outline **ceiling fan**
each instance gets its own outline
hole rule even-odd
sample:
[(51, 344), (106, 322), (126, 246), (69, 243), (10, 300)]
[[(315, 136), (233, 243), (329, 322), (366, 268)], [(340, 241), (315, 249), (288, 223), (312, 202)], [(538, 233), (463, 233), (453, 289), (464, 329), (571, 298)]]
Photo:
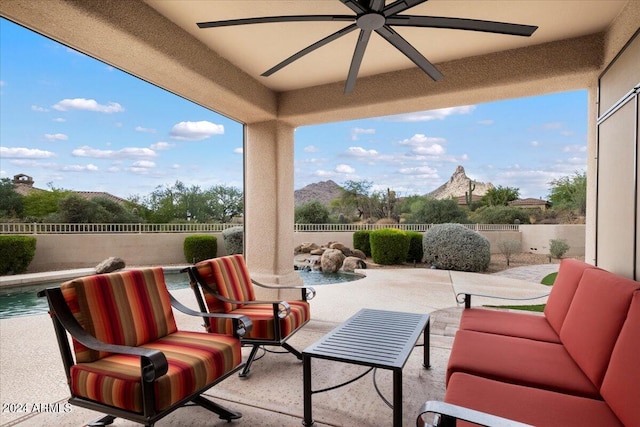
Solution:
[(429, 0), (396, 0), (387, 5), (384, 0), (339, 0), (356, 14), (354, 15), (306, 15), (261, 17), (196, 23), (200, 29), (230, 26), (266, 23), (318, 21), (355, 21), (347, 26), (299, 51), (263, 73), (262, 76), (267, 77), (307, 54), (359, 28), (360, 32), (346, 81), (344, 93), (348, 95), (354, 88), (359, 70), (371, 33), (374, 31), (404, 54), (435, 81), (440, 80), (443, 76), (434, 65), (393, 29), (392, 26), (405, 27), (438, 28), (465, 30), (523, 36), (531, 36), (538, 27), (534, 26), (472, 19), (428, 16), (405, 15), (400, 13)]

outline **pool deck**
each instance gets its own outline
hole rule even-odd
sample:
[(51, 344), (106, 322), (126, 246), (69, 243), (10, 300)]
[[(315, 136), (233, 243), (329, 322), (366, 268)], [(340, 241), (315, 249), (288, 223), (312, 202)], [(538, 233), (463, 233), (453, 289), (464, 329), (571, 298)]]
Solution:
[[(549, 288), (539, 284), (542, 277), (558, 268), (557, 264), (516, 268), (494, 275), (455, 272), (417, 268), (361, 270), (367, 277), (357, 281), (316, 288), (317, 295), (311, 302), (313, 319), (288, 342), (302, 350), (364, 307), (370, 308), (431, 314), (431, 370), (426, 370), (421, 366), (422, 348), (416, 349), (411, 355), (403, 371), (404, 393), (404, 425), (414, 425), (417, 412), (425, 400), (441, 400), (444, 395), (444, 375), (449, 354), (462, 309), (456, 302), (455, 294), (460, 291), (478, 289), (482, 293), (521, 297), (537, 295), (548, 292)], [(69, 394), (49, 315), (35, 315), (0, 320), (0, 399), (3, 409), (0, 415), (0, 427), (19, 426), (81, 426), (100, 415), (82, 408), (63, 406)], [(302, 399), (302, 363), (289, 354), (268, 354), (254, 364), (249, 379), (241, 379), (234, 375), (209, 390), (206, 395), (228, 407), (243, 413), (243, 417), (233, 424), (268, 426), (300, 426), (303, 414)], [(330, 392), (313, 395), (313, 413), (317, 426), (361, 426), (390, 425), (391, 411), (376, 394), (370, 374), (353, 384)], [(313, 377), (314, 387), (320, 388), (340, 383), (361, 373), (364, 368), (321, 360), (314, 363)], [(229, 424), (199, 407), (180, 408), (156, 424), (160, 426), (220, 426)], [(202, 330), (201, 319), (175, 313), (179, 329)], [(378, 371), (376, 379), (378, 386), (388, 399), (392, 392), (391, 377), (388, 371)], [(180, 300), (195, 309), (195, 300), (189, 288), (171, 292)], [(114, 426), (128, 426), (136, 424), (117, 418)], [(474, 305), (483, 303), (482, 299), (474, 299)]]

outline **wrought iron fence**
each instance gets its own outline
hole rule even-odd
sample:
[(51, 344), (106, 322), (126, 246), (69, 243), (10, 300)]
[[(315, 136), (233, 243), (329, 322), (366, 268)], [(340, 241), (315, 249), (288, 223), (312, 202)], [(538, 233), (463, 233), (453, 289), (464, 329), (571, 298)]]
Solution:
[[(80, 224), (58, 223), (0, 223), (0, 234), (80, 234), (103, 233), (188, 233), (211, 232), (221, 232), (225, 229), (239, 225), (237, 224), (216, 224), (194, 223), (170, 224)], [(402, 230), (424, 232), (435, 224), (294, 224), (294, 232), (352, 232), (360, 230), (374, 230), (386, 228), (397, 228)], [(519, 224), (462, 224), (475, 231), (519, 231)]]

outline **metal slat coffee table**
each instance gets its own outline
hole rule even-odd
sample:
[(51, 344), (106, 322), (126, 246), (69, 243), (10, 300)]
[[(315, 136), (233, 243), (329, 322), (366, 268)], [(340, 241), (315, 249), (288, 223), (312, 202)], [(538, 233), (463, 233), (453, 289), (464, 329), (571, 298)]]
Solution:
[(306, 349), (302, 352), (303, 368), (304, 416), (303, 425), (310, 426), (314, 424), (312, 413), (312, 394), (333, 389), (339, 386), (317, 391), (312, 390), (311, 377), (311, 359), (316, 358), (391, 370), (393, 371), (393, 427), (402, 427), (402, 370), (421, 333), (424, 333), (423, 364), (425, 368), (430, 368), (429, 331), (429, 315), (369, 309), (362, 309), (352, 317)]

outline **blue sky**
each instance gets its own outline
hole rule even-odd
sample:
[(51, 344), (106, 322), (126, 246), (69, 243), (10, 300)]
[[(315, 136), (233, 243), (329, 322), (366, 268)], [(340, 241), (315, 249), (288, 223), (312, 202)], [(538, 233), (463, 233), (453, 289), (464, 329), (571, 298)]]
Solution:
[[(52, 187), (80, 191), (106, 191), (118, 196), (147, 195), (160, 185), (171, 185), (177, 180), (204, 188), (220, 184), (242, 188), (242, 125), (5, 20), (0, 18), (0, 177), (10, 177), (22, 173), (32, 176), (38, 188)], [(429, 193), (450, 178), (458, 164), (464, 166), (468, 176), (479, 181), (519, 188), (521, 197), (548, 197), (550, 180), (586, 170), (587, 94), (585, 90), (378, 118), (296, 128), (295, 139), (295, 188), (330, 179), (340, 184), (348, 180), (371, 181), (375, 190), (390, 188), (402, 196)]]

